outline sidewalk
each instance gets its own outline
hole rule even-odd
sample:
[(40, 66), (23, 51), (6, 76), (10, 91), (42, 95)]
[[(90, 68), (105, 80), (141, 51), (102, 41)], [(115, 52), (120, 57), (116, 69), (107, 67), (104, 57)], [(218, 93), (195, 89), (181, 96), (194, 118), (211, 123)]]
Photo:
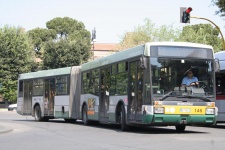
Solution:
[(6, 108), (0, 108), (0, 112), (8, 111), (8, 109)]
[[(5, 133), (11, 132), (13, 129), (10, 127), (6, 127), (8, 126), (1, 125), (1, 122), (0, 124), (0, 134)], [(5, 109), (0, 108), (0, 113), (3, 112), (8, 111), (6, 107)]]
[(11, 132), (13, 129), (12, 128), (1, 125), (0, 126), (0, 134), (5, 133)]

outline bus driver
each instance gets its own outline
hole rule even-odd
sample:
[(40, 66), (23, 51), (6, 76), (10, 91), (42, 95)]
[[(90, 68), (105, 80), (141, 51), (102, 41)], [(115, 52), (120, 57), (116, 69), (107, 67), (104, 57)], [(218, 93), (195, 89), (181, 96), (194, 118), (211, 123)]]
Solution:
[(186, 87), (189, 86), (195, 86), (199, 84), (198, 82), (198, 78), (194, 76), (193, 77), (193, 73), (192, 70), (189, 70), (186, 77), (183, 78), (182, 82), (182, 86)]

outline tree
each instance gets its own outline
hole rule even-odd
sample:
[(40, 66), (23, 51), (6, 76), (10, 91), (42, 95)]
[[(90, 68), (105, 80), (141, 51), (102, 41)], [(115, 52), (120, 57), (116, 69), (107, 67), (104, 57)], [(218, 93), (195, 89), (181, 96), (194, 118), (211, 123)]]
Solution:
[(82, 60), (79, 43), (75, 43), (75, 42), (64, 39), (57, 42), (51, 41), (49, 41), (46, 45), (45, 51), (44, 54), (44, 61), (43, 61), (45, 69), (52, 69), (65, 67), (77, 65), (81, 64), (81, 58)]
[(165, 25), (158, 27), (148, 19), (147, 18), (144, 20), (145, 24), (144, 25), (136, 27), (133, 32), (128, 32), (123, 35), (121, 39), (122, 39), (119, 45), (118, 49), (125, 49), (148, 42), (155, 41), (176, 41), (179, 36), (180, 30), (176, 29), (174, 29), (172, 25), (168, 26)]
[(3, 80), (2, 82), (2, 86), (0, 90), (1, 95), (3, 95), (4, 100), (7, 101), (14, 103), (16, 102), (17, 98), (17, 82), (18, 81), (9, 79), (7, 80)]
[(215, 12), (217, 13), (215, 14), (220, 14), (221, 17), (224, 17), (225, 15), (225, 0), (212, 0), (213, 3), (218, 6), (219, 10)]
[(27, 72), (31, 70), (34, 63), (34, 54), (30, 45), (28, 37), (23, 29), (23, 28), (18, 27), (18, 28), (6, 26), (5, 27), (0, 29), (0, 60), (0, 84), (1, 82), (0, 94), (2, 94), (5, 100), (16, 102), (16, 95), (17, 83), (18, 75), (21, 73)]
[[(77, 20), (67, 17), (62, 18), (58, 17), (56, 18), (55, 18), (47, 22), (46, 25), (48, 29), (52, 29), (55, 30), (60, 40), (60, 38), (67, 38), (73, 34), (77, 34), (77, 32), (80, 32), (85, 31), (85, 27), (83, 23), (82, 22), (78, 22)], [(90, 32), (88, 36), (90, 39)]]
[(43, 60), (43, 64), (46, 70), (47, 69), (51, 69), (70, 66), (75, 65), (79, 65), (84, 62), (85, 62), (89, 59), (90, 55), (91, 42), (90, 37), (90, 32), (86, 30), (84, 25), (83, 23), (71, 18), (66, 17), (62, 18), (57, 17), (47, 22), (46, 25), (49, 30), (54, 30), (56, 33), (56, 39), (51, 41), (48, 41), (45, 47), (45, 50)]
[(181, 35), (180, 33), (179, 41), (183, 41), (188, 42), (198, 43), (210, 45), (213, 47), (215, 52), (220, 51), (222, 48), (222, 41), (219, 37), (219, 31), (215, 28), (213, 28), (211, 24), (196, 24), (198, 25), (185, 26), (183, 29)]
[(55, 30), (51, 30), (41, 28), (37, 28), (33, 29), (29, 31), (28, 32), (29, 39), (30, 39), (33, 45), (34, 49), (34, 50), (36, 53), (36, 57), (38, 57), (42, 58), (42, 57), (44, 50), (43, 51), (44, 47), (44, 46), (47, 41), (52, 40), (56, 38), (56, 34), (57, 34)]

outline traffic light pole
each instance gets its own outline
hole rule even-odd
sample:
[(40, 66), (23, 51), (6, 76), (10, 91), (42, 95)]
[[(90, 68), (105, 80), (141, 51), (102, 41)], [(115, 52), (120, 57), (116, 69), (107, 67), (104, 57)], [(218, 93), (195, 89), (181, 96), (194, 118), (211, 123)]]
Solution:
[(223, 47), (224, 52), (225, 50), (225, 43), (223, 35), (220, 29), (215, 23), (208, 19), (200, 17), (191, 16), (191, 18), (201, 19), (206, 20), (210, 22), (214, 25), (215, 25), (216, 29), (217, 28), (221, 35), (222, 39)]

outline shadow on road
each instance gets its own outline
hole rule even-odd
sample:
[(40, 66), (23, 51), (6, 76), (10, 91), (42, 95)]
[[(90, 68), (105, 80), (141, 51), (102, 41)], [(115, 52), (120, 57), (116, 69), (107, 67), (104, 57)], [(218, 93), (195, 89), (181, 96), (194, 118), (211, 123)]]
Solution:
[(209, 127), (211, 128), (222, 129), (225, 129), (225, 124), (219, 124), (215, 125)]
[[(194, 134), (192, 133), (200, 134), (200, 133), (204, 134), (208, 134), (208, 132), (192, 131), (188, 129), (190, 127), (188, 126), (187, 126), (185, 131), (181, 133), (179, 133), (176, 131), (174, 126), (164, 126), (162, 127), (158, 126), (142, 127), (138, 127), (132, 126), (129, 131), (126, 131), (126, 133), (146, 134)], [(95, 122), (94, 122), (90, 124), (92, 125), (88, 125), (88, 127), (92, 128), (96, 128), (105, 130), (112, 130), (119, 133), (119, 132), (124, 133), (124, 132), (120, 130), (120, 125), (110, 124), (103, 124)], [(41, 123), (49, 123), (53, 124), (56, 123), (73, 124), (77, 126), (84, 126), (82, 120), (78, 120), (75, 122), (70, 123), (66, 123), (63, 119), (53, 119), (55, 120), (50, 120), (47, 122), (38, 122)], [(23, 122), (23, 121), (30, 122), (36, 122), (36, 121), (32, 119), (28, 119), (24, 120), (18, 119), (20, 120), (14, 120), (12, 121)], [(223, 126), (223, 130), (225, 127), (225, 126)], [(216, 128), (218, 128), (217, 126)]]

